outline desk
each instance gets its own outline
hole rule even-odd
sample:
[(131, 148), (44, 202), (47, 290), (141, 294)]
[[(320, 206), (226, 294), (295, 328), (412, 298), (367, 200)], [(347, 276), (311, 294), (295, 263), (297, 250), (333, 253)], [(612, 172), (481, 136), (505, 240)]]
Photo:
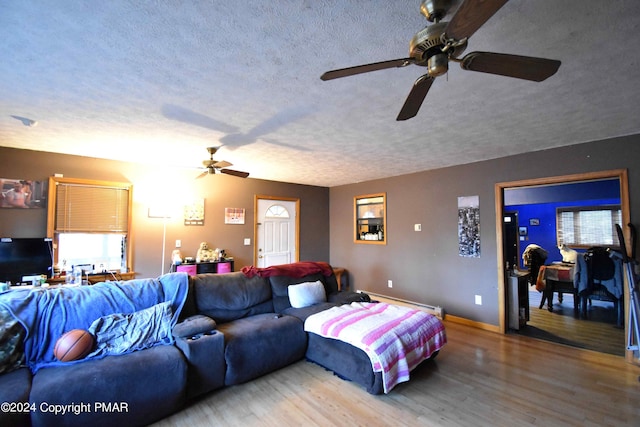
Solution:
[[(128, 272), (124, 273), (113, 273), (113, 275), (109, 273), (103, 274), (90, 274), (88, 277), (89, 283), (92, 284), (109, 281), (122, 281), (134, 279), (136, 274), (135, 272)], [(47, 282), (52, 285), (56, 285), (65, 284), (66, 280), (65, 276), (59, 276), (61, 277), (47, 279)], [(83, 279), (87, 279), (87, 275), (83, 275)]]
[[(134, 279), (136, 274), (135, 272), (129, 272), (125, 273), (114, 273), (114, 277), (110, 274), (93, 274), (88, 276), (88, 280), (90, 285), (102, 282), (115, 281), (125, 281)], [(67, 284), (65, 276), (53, 278), (48, 278), (46, 284), (41, 286), (26, 285), (22, 286), (11, 286), (10, 290), (29, 289), (35, 289), (39, 288), (48, 289), (53, 289), (61, 287), (73, 287), (82, 286), (79, 284)], [(83, 280), (86, 280), (86, 276), (83, 276)]]
[(574, 280), (575, 266), (572, 264), (552, 264), (544, 267), (545, 271), (544, 275), (546, 283), (543, 297), (541, 301), (540, 308), (542, 308), (546, 299), (549, 311), (553, 311), (553, 294), (558, 292), (558, 300), (562, 304), (564, 293), (569, 293), (573, 295), (574, 305), (574, 316), (578, 316), (579, 299), (577, 289), (574, 285)]

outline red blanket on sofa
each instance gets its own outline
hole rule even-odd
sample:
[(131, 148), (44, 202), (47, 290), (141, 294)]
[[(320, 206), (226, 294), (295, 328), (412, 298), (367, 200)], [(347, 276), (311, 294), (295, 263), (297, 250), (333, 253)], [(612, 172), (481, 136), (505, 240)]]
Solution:
[(252, 266), (248, 266), (242, 267), (241, 271), (249, 278), (256, 276), (264, 277), (279, 276), (287, 276), (297, 278), (303, 277), (310, 274), (321, 273), (325, 276), (330, 276), (334, 273), (331, 267), (327, 262), (316, 262), (304, 261), (288, 264), (276, 265), (263, 268), (259, 268)]

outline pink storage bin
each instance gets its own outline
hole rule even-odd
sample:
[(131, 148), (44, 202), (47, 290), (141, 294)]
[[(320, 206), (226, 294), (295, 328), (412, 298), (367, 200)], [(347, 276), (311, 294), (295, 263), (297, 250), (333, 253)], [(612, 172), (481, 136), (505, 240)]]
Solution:
[(217, 273), (227, 273), (231, 272), (231, 263), (229, 262), (222, 262), (217, 264)]
[(189, 264), (191, 265), (179, 265), (176, 267), (176, 271), (179, 272), (185, 272), (191, 276), (195, 276), (197, 273), (197, 266), (193, 264)]

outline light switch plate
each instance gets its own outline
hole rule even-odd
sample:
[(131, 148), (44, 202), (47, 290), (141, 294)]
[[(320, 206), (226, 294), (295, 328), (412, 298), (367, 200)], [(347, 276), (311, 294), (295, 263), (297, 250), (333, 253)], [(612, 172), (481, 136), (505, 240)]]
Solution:
[(421, 231), (421, 224), (414, 224), (414, 231)]
[(244, 245), (247, 246), (251, 245), (251, 239), (249, 238), (245, 238), (244, 241)]

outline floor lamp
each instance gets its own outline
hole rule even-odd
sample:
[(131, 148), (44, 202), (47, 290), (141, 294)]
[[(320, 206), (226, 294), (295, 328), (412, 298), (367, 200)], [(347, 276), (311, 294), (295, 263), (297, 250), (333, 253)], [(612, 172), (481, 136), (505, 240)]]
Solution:
[(163, 236), (162, 243), (161, 272), (161, 276), (164, 275), (165, 254), (166, 242), (166, 234), (167, 220), (168, 216), (164, 215), (163, 218)]
[(148, 215), (149, 218), (162, 218), (163, 222), (162, 248), (161, 263), (161, 275), (164, 275), (165, 260), (166, 250), (166, 238), (167, 220), (171, 218), (170, 213), (166, 209), (158, 208), (149, 208)]

